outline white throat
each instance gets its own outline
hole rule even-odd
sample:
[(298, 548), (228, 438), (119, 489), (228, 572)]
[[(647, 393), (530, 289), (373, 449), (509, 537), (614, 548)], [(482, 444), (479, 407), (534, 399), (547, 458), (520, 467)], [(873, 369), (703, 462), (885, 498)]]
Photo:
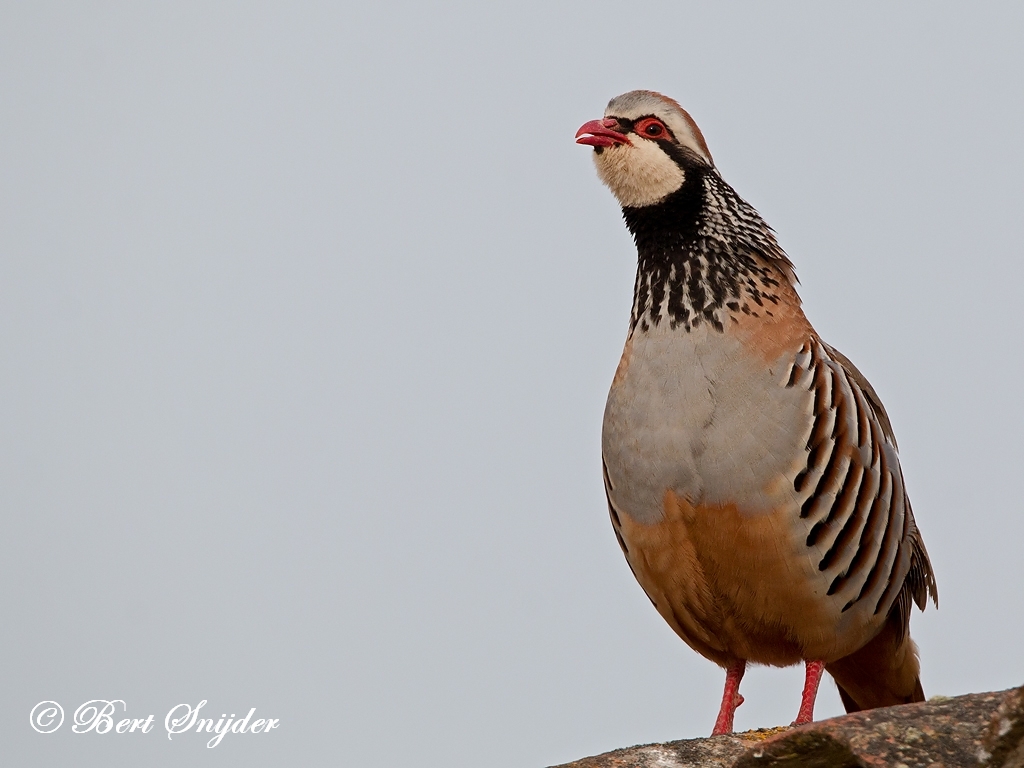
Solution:
[(599, 177), (624, 207), (644, 207), (658, 202), (681, 187), (685, 179), (684, 172), (655, 142), (634, 136), (632, 145), (616, 145), (594, 153), (594, 159)]

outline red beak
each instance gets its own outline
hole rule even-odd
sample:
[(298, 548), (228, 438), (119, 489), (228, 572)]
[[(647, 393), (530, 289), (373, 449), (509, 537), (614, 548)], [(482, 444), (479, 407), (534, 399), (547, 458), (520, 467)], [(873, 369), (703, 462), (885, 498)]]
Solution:
[(598, 147), (609, 147), (619, 144), (631, 144), (627, 136), (613, 129), (619, 124), (614, 118), (605, 118), (601, 120), (593, 120), (584, 124), (576, 133), (576, 143)]

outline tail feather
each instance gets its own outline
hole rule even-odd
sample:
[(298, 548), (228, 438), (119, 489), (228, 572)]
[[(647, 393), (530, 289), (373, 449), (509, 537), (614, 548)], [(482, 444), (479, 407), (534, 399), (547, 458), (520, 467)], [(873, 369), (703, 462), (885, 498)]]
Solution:
[(826, 665), (826, 669), (835, 680), (842, 700), (847, 712), (851, 712), (926, 700), (919, 676), (919, 664), (916, 646), (910, 638), (898, 611), (894, 610), (890, 614), (881, 632), (872, 640), (856, 652)]

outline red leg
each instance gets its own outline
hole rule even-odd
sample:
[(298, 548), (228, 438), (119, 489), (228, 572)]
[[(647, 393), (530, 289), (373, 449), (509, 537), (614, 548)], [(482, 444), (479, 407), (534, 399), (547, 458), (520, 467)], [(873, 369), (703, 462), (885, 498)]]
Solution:
[(746, 660), (740, 660), (733, 663), (727, 670), (727, 674), (721, 707), (713, 730), (712, 736), (732, 733), (735, 710), (743, 703), (744, 699), (739, 693), (739, 686), (745, 670)]
[(802, 725), (812, 722), (814, 705), (820, 681), (825, 668), (825, 661), (808, 661), (806, 663), (806, 673), (800, 708), (796, 719), (792, 725)]

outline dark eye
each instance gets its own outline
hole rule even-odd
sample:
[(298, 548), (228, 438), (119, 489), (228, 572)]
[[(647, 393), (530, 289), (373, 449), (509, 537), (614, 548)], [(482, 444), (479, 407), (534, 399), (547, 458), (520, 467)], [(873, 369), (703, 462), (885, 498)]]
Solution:
[(664, 123), (655, 117), (650, 116), (637, 121), (635, 127), (635, 131), (640, 135), (653, 139), (669, 138), (670, 135)]

